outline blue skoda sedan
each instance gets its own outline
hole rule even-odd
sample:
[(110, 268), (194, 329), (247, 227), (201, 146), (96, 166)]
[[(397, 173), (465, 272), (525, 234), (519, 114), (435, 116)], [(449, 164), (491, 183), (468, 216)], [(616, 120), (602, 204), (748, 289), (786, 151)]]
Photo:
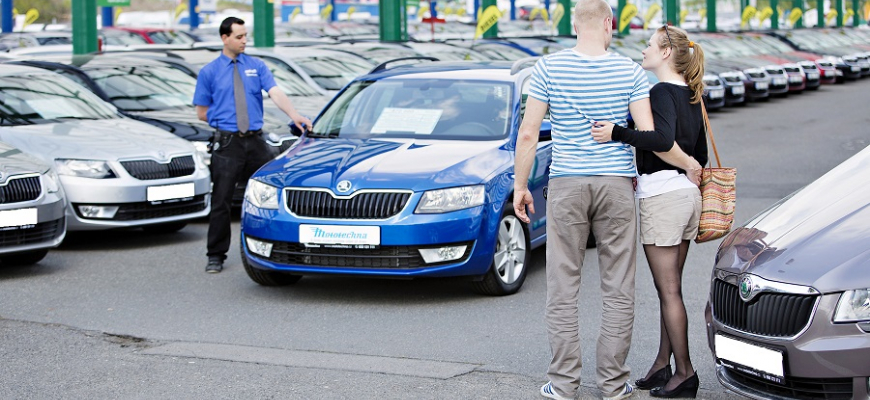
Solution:
[(546, 191), (552, 148), (549, 123), (545, 121), (529, 186), (535, 198), (536, 211), (529, 226), (514, 217), (512, 205), (514, 150), (528, 92), (531, 60), (514, 62), (423, 63), (386, 68), (385, 64), (349, 83), (317, 117), (312, 131), (305, 134), (288, 150), (254, 174), (248, 183), (243, 206), (241, 245), (244, 266), (251, 279), (264, 286), (291, 285), (307, 274), (335, 274), (408, 278), (468, 276), (475, 291), (493, 296), (517, 293), (524, 281), (533, 249), (545, 243)]

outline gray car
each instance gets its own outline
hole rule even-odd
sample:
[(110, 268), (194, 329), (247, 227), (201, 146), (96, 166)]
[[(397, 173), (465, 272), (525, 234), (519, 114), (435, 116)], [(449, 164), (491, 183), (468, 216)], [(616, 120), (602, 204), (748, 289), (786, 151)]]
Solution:
[(118, 114), (117, 109), (70, 79), (49, 71), (25, 66), (4, 65), (0, 78), (0, 139), (53, 165), (58, 173), (68, 201), (66, 214), (68, 230), (94, 230), (128, 227), (139, 227), (160, 232), (182, 229), (188, 221), (208, 215), (210, 206), (210, 175), (206, 165), (191, 143), (163, 130)]
[(725, 237), (718, 250), (706, 313), (708, 343), (713, 352), (719, 381), (733, 392), (757, 399), (870, 399), (870, 240), (870, 180), (866, 177), (870, 166), (870, 146), (814, 182), (777, 203)]
[(43, 259), (51, 248), (58, 246), (66, 235), (66, 221), (63, 214), (66, 204), (63, 190), (57, 175), (50, 165), (6, 143), (0, 142), (0, 262), (4, 265), (27, 265), (36, 263)]

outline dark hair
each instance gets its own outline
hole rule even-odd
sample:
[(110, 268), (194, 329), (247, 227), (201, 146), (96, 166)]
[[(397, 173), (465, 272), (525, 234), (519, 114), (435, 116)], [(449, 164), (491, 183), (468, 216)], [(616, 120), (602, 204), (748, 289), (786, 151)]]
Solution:
[(229, 35), (232, 33), (232, 25), (236, 24), (240, 25), (244, 25), (244, 20), (234, 17), (226, 17), (222, 22), (219, 28), (219, 32), (220, 36)]
[(701, 101), (704, 87), (703, 81), (704, 69), (704, 53), (700, 44), (689, 40), (687, 32), (680, 28), (665, 25), (657, 30), (665, 35), (659, 35), (659, 46), (662, 48), (671, 48), (673, 52), (673, 67), (677, 73), (681, 74), (685, 78), (686, 82), (693, 94), (691, 101), (693, 104)]

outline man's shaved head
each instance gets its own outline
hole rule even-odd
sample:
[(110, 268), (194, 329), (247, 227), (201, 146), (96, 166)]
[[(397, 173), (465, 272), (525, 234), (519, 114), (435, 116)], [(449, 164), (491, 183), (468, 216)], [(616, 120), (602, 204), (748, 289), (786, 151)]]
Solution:
[(604, 0), (579, 0), (575, 7), (574, 14), (576, 26), (580, 29), (591, 24), (597, 24), (601, 22), (606, 18), (613, 17), (613, 13), (609, 4)]

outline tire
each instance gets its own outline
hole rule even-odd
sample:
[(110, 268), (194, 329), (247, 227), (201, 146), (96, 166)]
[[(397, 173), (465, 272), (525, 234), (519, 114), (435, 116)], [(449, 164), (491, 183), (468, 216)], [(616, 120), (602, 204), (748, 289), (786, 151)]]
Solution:
[(500, 220), (493, 260), (489, 270), (480, 280), (472, 282), (474, 290), (481, 294), (493, 296), (501, 296), (514, 294), (518, 291), (524, 282), (531, 263), (531, 252), (528, 227), (516, 217), (510, 204), (507, 204)]
[(180, 222), (174, 222), (159, 224), (142, 226), (143, 230), (148, 233), (159, 234), (165, 234), (174, 233), (186, 227), (187, 223), (185, 220)]
[(42, 260), (47, 255), (49, 250), (46, 249), (42, 250), (38, 250), (8, 255), (0, 257), (0, 261), (3, 265), (10, 266), (26, 266), (35, 264)]
[(263, 286), (285, 286), (293, 284), (299, 281), (302, 277), (301, 275), (297, 275), (279, 272), (267, 271), (253, 267), (249, 262), (243, 250), (241, 252), (241, 257), (244, 268), (248, 276), (256, 283)]

